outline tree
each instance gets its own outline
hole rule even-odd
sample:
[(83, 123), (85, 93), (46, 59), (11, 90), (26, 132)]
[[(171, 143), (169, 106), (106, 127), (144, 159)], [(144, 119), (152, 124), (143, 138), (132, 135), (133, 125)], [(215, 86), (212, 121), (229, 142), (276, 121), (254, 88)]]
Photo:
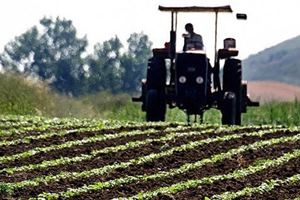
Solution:
[(75, 95), (81, 94), (86, 83), (86, 73), (84, 69), (84, 60), (80, 57), (85, 51), (88, 43), (86, 37), (80, 39), (76, 37), (77, 32), (75, 28), (72, 24), (72, 21), (58, 18), (54, 21), (49, 18), (43, 18), (40, 22), (43, 29), (40, 34), (36, 26), (31, 29), (6, 45), (4, 51), (0, 56), (0, 62), (4, 69), (12, 71), (16, 73), (24, 73), (31, 76), (38, 76), (45, 80), (49, 80), (54, 88), (63, 93), (71, 93)]
[(82, 56), (85, 52), (88, 43), (86, 37), (81, 38), (77, 38), (77, 32), (71, 21), (57, 17), (55, 21), (50, 18), (44, 17), (40, 22), (42, 28), (33, 27), (23, 34), (7, 44), (4, 51), (0, 56), (0, 63), (5, 70), (11, 71), (17, 73), (23, 73), (28, 76), (37, 76), (42, 79), (47, 81), (58, 91), (62, 93), (71, 93), (76, 96), (107, 90), (113, 93), (124, 92), (136, 92), (140, 89), (141, 83), (141, 79), (145, 78), (148, 59), (151, 55), (151, 47), (152, 43), (149, 40), (148, 36), (143, 33), (133, 33), (128, 40), (128, 50), (124, 50), (120, 39), (116, 36), (107, 41), (103, 42), (102, 44), (98, 43), (94, 46), (94, 53), (82, 59)]
[(94, 46), (94, 56), (89, 56), (88, 61), (89, 71), (88, 69), (89, 75), (89, 91), (92, 92), (98, 91), (109, 90), (114, 93), (119, 92), (121, 87), (121, 77), (122, 71), (120, 67), (120, 62), (121, 50), (123, 46), (121, 42), (117, 36), (116, 37), (106, 41), (102, 44), (98, 43)]
[(97, 91), (109, 90), (114, 93), (123, 92), (136, 92), (140, 89), (141, 85), (141, 79), (146, 77), (146, 68), (148, 61), (148, 59), (151, 55), (151, 43), (146, 35), (142, 33), (138, 34), (134, 32), (127, 41), (128, 43), (128, 50), (122, 53), (123, 46), (117, 36), (107, 41), (102, 44), (98, 43), (94, 46), (94, 55), (88, 58), (89, 74), (89, 81), (90, 85), (89, 90), (90, 92)]
[(33, 62), (33, 52), (35, 52), (37, 48), (41, 46), (39, 39), (39, 33), (36, 26), (34, 26), (25, 33), (19, 37), (15, 37), (15, 41), (12, 41), (8, 43), (5, 47), (4, 51), (0, 56), (0, 61), (3, 68), (9, 71), (15, 72), (16, 73), (20, 73), (27, 70), (31, 65)]
[(140, 90), (141, 84), (141, 80), (146, 77), (146, 67), (149, 59), (151, 55), (151, 48), (152, 44), (149, 40), (148, 36), (143, 33), (133, 33), (127, 41), (128, 43), (128, 51), (122, 56), (121, 61), (121, 66), (123, 69), (123, 74), (122, 78), (123, 82), (121, 90), (125, 92), (136, 92)]

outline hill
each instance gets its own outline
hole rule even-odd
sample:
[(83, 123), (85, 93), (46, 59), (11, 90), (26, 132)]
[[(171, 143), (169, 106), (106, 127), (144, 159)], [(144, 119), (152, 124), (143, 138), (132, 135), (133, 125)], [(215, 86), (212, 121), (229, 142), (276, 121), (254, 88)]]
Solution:
[(287, 40), (279, 44), (264, 50), (254, 55), (249, 56), (247, 59), (243, 60), (243, 77), (245, 80), (252, 81), (265, 80), (281, 82), (300, 86), (300, 58), (299, 54), (300, 50), (300, 36)]
[(300, 87), (298, 86), (283, 83), (272, 81), (251, 81), (249, 82), (248, 83), (248, 93), (250, 94), (251, 100), (259, 101), (262, 103), (268, 101), (274, 101), (272, 100), (281, 101), (292, 101), (296, 99), (294, 98), (300, 99)]

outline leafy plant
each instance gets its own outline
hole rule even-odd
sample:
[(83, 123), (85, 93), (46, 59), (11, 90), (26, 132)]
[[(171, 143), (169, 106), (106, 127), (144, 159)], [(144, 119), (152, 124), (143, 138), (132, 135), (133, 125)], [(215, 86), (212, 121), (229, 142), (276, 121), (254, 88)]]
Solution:
[(10, 186), (6, 183), (0, 182), (0, 195), (1, 193), (4, 194), (12, 194), (13, 192), (13, 190), (11, 186)]

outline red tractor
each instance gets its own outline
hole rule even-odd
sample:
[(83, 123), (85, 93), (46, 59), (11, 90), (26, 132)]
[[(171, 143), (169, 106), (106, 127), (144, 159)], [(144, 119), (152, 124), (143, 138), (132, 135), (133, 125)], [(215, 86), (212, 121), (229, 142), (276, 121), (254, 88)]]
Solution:
[[(159, 6), (160, 11), (171, 12), (171, 23), (170, 40), (164, 48), (158, 49), (153, 49), (153, 57), (149, 59), (147, 70), (147, 79), (142, 80), (142, 95), (138, 98), (133, 98), (133, 101), (137, 101), (142, 102), (142, 110), (146, 112), (146, 117), (147, 121), (165, 121), (167, 107), (172, 108), (177, 107), (187, 112), (188, 122), (190, 121), (190, 115), (195, 115), (195, 122), (198, 114), (203, 122), (203, 113), (211, 108), (215, 108), (220, 110), (222, 114), (222, 124), (235, 125), (241, 125), (241, 115), (246, 112), (248, 106), (259, 106), (259, 102), (252, 102), (247, 95), (247, 83), (242, 80), (242, 61), (233, 57), (238, 56), (238, 50), (235, 49), (235, 39), (231, 38), (224, 39), (224, 48), (216, 50), (217, 38), (217, 22), (219, 13), (232, 13), (231, 6), (209, 7), (167, 7)], [(204, 50), (192, 50), (176, 52), (176, 44), (177, 16), (178, 12), (210, 12), (215, 13), (215, 52), (214, 67), (211, 66)], [(223, 75), (222, 85), (220, 78), (220, 60), (224, 58)], [(237, 19), (245, 19), (248, 17), (244, 14), (237, 14)], [(169, 70), (169, 74), (166, 65), (170, 65)], [(170, 76), (167, 80), (168, 73)]]

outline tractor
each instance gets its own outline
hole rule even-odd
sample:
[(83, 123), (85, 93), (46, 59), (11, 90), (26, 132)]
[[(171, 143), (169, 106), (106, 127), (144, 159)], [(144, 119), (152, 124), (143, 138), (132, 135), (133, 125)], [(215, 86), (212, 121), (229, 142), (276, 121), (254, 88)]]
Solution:
[[(165, 121), (166, 115), (167, 107), (171, 109), (176, 107), (186, 112), (188, 124), (190, 121), (190, 116), (194, 115), (195, 123), (197, 120), (197, 116), (200, 116), (200, 122), (203, 123), (203, 116), (204, 112), (212, 108), (220, 110), (222, 115), (222, 124), (231, 125), (241, 125), (241, 121), (242, 113), (247, 113), (247, 106), (259, 106), (259, 102), (252, 102), (247, 93), (247, 82), (242, 80), (242, 64), (241, 60), (235, 58), (238, 54), (234, 38), (227, 38), (223, 40), (225, 46), (217, 51), (216, 45), (217, 43), (217, 25), (219, 13), (232, 13), (231, 5), (226, 6), (210, 7), (201, 7), (197, 6), (187, 7), (171, 7), (159, 6), (159, 11), (171, 12), (171, 22), (170, 41), (166, 43), (164, 48), (154, 48), (152, 57), (148, 60), (147, 71), (147, 78), (142, 80), (142, 86), (141, 97), (131, 99), (135, 102), (142, 102), (142, 110), (146, 112), (146, 121)], [(208, 12), (215, 13), (215, 55), (213, 68), (204, 50), (198, 50), (176, 51), (177, 16), (178, 12)], [(220, 76), (220, 60), (224, 60), (222, 83)], [(247, 19), (247, 14), (236, 14), (237, 19)]]

